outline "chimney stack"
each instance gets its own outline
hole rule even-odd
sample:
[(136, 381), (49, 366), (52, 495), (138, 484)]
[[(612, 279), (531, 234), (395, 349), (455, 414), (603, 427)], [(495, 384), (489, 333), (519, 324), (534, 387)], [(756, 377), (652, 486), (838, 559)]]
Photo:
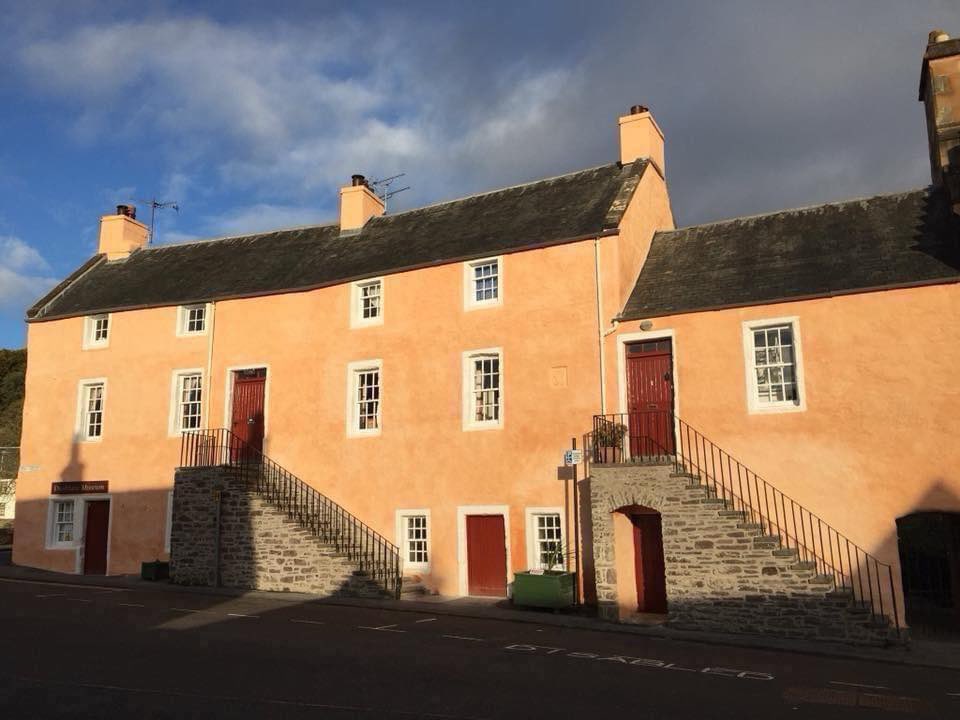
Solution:
[(639, 158), (647, 158), (655, 165), (661, 174), (665, 176), (664, 151), (664, 136), (647, 107), (640, 105), (635, 105), (630, 108), (629, 114), (619, 118), (620, 140), (620, 161), (624, 164), (631, 163)]
[(919, 100), (924, 102), (928, 137), (932, 182), (935, 187), (945, 187), (948, 193), (955, 212), (960, 213), (960, 39), (953, 39), (944, 31), (936, 29), (929, 33), (927, 46), (923, 58), (919, 95)]
[(148, 230), (147, 226), (136, 220), (136, 208), (132, 205), (122, 204), (116, 206), (116, 214), (102, 216), (100, 223), (98, 253), (106, 255), (108, 260), (124, 259), (134, 250), (144, 247), (147, 243), (148, 237)]
[(341, 233), (350, 233), (359, 232), (370, 218), (383, 215), (385, 208), (383, 201), (371, 190), (365, 177), (359, 174), (354, 174), (351, 178), (351, 184), (340, 189), (340, 227)]

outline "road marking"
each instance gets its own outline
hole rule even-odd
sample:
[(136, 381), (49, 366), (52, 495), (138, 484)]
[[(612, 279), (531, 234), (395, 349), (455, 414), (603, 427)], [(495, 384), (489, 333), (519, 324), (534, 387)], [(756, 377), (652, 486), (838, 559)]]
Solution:
[(63, 597), (63, 594), (41, 594), (35, 596), (40, 599), (45, 599), (53, 597)]
[(197, 609), (182, 608), (175, 607), (171, 608), (168, 608), (172, 611), (195, 613), (214, 614), (210, 611)]
[(947, 693), (948, 696), (953, 697), (960, 697), (960, 692), (956, 693)]
[(322, 625), (325, 624), (324, 622), (312, 620), (302, 619), (292, 619), (289, 621), (293, 623)]
[(453, 639), (482, 642), (485, 639), (479, 638), (471, 637), (455, 635), (442, 635), (442, 637)]
[(70, 601), (73, 601), (87, 603), (91, 603), (94, 601), (90, 599), (78, 598), (66, 598)]
[(130, 607), (145, 607), (145, 605), (144, 604), (134, 603), (120, 603), (117, 605), (121, 606)]
[[(678, 670), (746, 680), (769, 681), (774, 680), (774, 676), (770, 673), (750, 671), (720, 667), (707, 667), (699, 669), (681, 667), (676, 664), (657, 659), (615, 655), (610, 656), (597, 653), (585, 652), (576, 652), (563, 648), (525, 644), (514, 644), (503, 647), (505, 651), (521, 652), (529, 654), (550, 655), (602, 662), (612, 662), (624, 665), (629, 665), (655, 669), (670, 670)], [(832, 690), (828, 692), (843, 692)]]
[(233, 617), (250, 618), (255, 619), (259, 619), (260, 616), (246, 614), (234, 613), (227, 613), (227, 616)]
[(428, 619), (423, 619), (415, 621), (417, 623), (422, 623), (435, 621), (438, 618), (426, 618)]
[(889, 688), (885, 686), (870, 685), (864, 684), (853, 683), (840, 681), (829, 681), (828, 685), (829, 684), (863, 688), (872, 689), (881, 689), (888, 690)]
[(369, 626), (357, 626), (362, 629), (391, 632), (402, 633), (406, 632), (405, 630), (401, 630), (395, 629), (397, 624), (391, 624), (389, 625), (379, 626), (375, 627)]

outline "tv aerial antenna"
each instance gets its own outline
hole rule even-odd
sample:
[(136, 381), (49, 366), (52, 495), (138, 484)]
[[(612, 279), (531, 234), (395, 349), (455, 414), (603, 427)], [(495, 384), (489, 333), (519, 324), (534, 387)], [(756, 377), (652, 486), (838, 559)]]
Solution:
[(150, 199), (137, 201), (150, 205), (150, 218), (148, 240), (148, 244), (153, 244), (154, 240), (156, 213), (159, 210), (171, 209), (175, 211), (179, 214), (179, 204), (175, 201), (158, 201), (155, 197)]
[(406, 173), (401, 173), (388, 177), (375, 180), (371, 180), (369, 184), (377, 196), (383, 201), (385, 212), (388, 199), (406, 190), (410, 189), (409, 185), (396, 189), (391, 189), (393, 184), (401, 178), (405, 177)]

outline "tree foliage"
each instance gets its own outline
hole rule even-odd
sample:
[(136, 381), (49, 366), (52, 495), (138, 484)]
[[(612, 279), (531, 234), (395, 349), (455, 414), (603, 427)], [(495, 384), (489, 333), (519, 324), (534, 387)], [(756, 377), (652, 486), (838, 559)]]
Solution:
[[(14, 350), (0, 349), (0, 447), (17, 447), (20, 443), (26, 363), (26, 349)], [(4, 471), (10, 470), (10, 465), (15, 470), (19, 464), (19, 457), (4, 458)]]

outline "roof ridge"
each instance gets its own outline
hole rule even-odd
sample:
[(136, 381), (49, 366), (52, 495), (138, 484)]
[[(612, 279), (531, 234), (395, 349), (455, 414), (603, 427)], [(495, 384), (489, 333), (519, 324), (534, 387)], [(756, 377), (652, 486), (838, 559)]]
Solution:
[(907, 190), (855, 197), (847, 199), (807, 205), (773, 211), (733, 217), (665, 230), (657, 231), (656, 235), (661, 235), (732, 223), (741, 221), (787, 214), (805, 212), (819, 208), (857, 203), (887, 197), (892, 197), (900, 195), (904, 196), (928, 189), (932, 186), (928, 185)]
[[(617, 161), (547, 177), (445, 200), (387, 215), (379, 216), (386, 219), (393, 218), (438, 207), (528, 186), (548, 182), (613, 166), (619, 164)], [(259, 232), (217, 236), (187, 240), (159, 245), (145, 246), (139, 250), (157, 250), (203, 243), (258, 237), (265, 235), (282, 232), (290, 232), (298, 230), (317, 229), (337, 226), (336, 221), (319, 224), (312, 224), (278, 228)]]
[(230, 235), (216, 236), (204, 238), (199, 238), (155, 245), (149, 245), (139, 249), (139, 251), (159, 250), (203, 243), (258, 237), (275, 233), (284, 232), (290, 232), (299, 230), (318, 229), (337, 226), (336, 222), (328, 222), (320, 224), (311, 224), (278, 228), (259, 232)]
[(516, 189), (536, 184), (548, 182), (613, 166), (620, 162), (608, 162), (600, 165), (573, 171), (494, 189), (483, 191), (433, 203), (416, 208), (413, 208), (389, 215), (379, 216), (385, 218), (392, 218), (445, 205)]

